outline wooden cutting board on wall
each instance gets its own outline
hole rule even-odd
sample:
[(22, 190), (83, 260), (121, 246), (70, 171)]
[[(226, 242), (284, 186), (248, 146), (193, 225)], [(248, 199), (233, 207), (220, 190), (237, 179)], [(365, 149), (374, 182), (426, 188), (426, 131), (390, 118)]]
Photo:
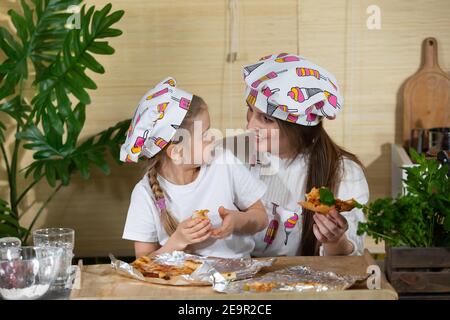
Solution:
[(403, 95), (404, 106), (403, 113), (403, 140), (406, 146), (410, 139), (412, 128), (423, 128), (427, 129), (435, 127), (450, 127), (450, 76), (443, 71), (438, 64), (437, 45), (437, 39), (429, 37), (425, 39), (422, 44), (422, 62), (421, 66), (417, 72), (407, 80)]

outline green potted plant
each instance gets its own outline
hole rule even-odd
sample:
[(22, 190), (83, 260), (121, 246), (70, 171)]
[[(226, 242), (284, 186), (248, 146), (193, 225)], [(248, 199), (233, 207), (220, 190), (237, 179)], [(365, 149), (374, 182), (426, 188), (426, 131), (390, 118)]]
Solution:
[[(120, 20), (124, 14), (122, 10), (111, 12), (111, 3), (98, 10), (93, 6), (81, 5), (82, 0), (20, 0), (21, 13), (12, 10), (8, 11), (15, 32), (0, 26), (0, 57), (5, 57), (0, 66), (0, 147), (1, 167), (5, 169), (9, 188), (9, 198), (0, 199), (0, 236), (15, 236), (26, 241), (36, 221), (48, 203), (61, 188), (68, 185), (73, 174), (79, 172), (83, 178), (88, 179), (91, 165), (97, 165), (106, 175), (110, 171), (106, 156), (110, 153), (118, 160), (119, 147), (125, 137), (130, 121), (122, 121), (113, 126), (86, 139), (79, 139), (86, 117), (86, 106), (90, 104), (91, 100), (87, 90), (95, 90), (98, 86), (88, 75), (89, 71), (101, 74), (106, 71), (94, 55), (112, 55), (114, 50), (105, 39), (120, 36), (123, 32), (111, 27)], [(26, 195), (44, 178), (53, 189), (47, 198), (35, 212), (31, 224), (22, 227), (20, 218), (25, 212), (21, 203)], [(33, 152), (33, 161), (24, 168), (19, 168), (19, 160), (25, 152)], [(23, 179), (26, 187), (19, 191), (19, 179)]]
[(447, 175), (448, 171), (448, 165), (440, 165), (436, 159), (429, 159), (411, 149), (410, 155), (416, 166), (404, 168), (406, 172), (405, 187), (405, 193), (394, 198), (382, 198), (362, 207), (368, 221), (359, 224), (358, 233), (361, 234), (365, 233), (374, 238), (377, 243), (384, 240), (386, 247), (385, 268), (389, 279), (399, 293), (450, 294), (450, 179)]

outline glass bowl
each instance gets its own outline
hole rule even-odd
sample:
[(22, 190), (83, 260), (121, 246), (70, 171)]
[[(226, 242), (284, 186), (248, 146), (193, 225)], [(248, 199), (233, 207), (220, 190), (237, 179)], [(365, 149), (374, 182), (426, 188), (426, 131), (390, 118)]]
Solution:
[(56, 277), (60, 262), (63, 250), (61, 248), (51, 247), (12, 247), (0, 249), (0, 294), (3, 299), (14, 300), (33, 300), (42, 297), (48, 290)]

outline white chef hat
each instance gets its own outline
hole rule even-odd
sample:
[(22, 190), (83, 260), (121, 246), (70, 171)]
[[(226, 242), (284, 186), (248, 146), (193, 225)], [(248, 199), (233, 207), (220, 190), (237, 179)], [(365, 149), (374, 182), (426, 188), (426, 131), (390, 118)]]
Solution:
[(343, 104), (343, 98), (341, 94), (335, 77), (326, 70), (300, 56), (286, 53), (272, 55), (261, 58), (259, 62), (251, 65), (244, 66), (243, 70), (246, 86), (245, 95), (247, 104), (256, 108), (276, 118), (287, 121), (307, 126), (317, 125), (323, 118), (334, 119), (341, 109)]
[(188, 112), (193, 95), (176, 87), (176, 80), (172, 77), (168, 77), (151, 89), (142, 97), (131, 121), (127, 136), (125, 143), (121, 146), (120, 155), (120, 160), (126, 162), (138, 162), (139, 157), (143, 156), (151, 158), (167, 145), (172, 139)]

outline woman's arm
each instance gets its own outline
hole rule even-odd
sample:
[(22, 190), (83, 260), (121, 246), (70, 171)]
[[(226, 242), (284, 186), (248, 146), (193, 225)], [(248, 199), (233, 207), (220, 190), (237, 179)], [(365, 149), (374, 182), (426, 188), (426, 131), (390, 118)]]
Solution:
[(353, 243), (349, 241), (345, 234), (335, 243), (324, 243), (323, 245), (324, 251), (324, 255), (330, 256), (343, 255), (350, 255), (354, 250), (355, 249)]
[[(335, 213), (326, 216), (336, 222), (338, 227), (343, 228), (345, 232), (337, 241), (327, 243), (322, 246), (321, 254), (326, 255), (362, 255), (364, 250), (364, 235), (357, 235), (358, 224), (365, 220), (364, 215), (361, 209), (354, 208), (351, 212)], [(341, 199), (348, 199), (353, 198), (358, 202), (364, 204), (369, 200), (369, 190), (363, 169), (358, 164), (346, 158), (343, 162), (342, 173), (342, 179), (339, 184), (337, 197)], [(328, 230), (336, 231), (333, 227), (329, 225)]]
[(242, 212), (234, 210), (229, 210), (222, 207), (219, 208), (219, 213), (223, 221), (221, 227), (213, 231), (213, 236), (217, 238), (224, 238), (233, 233), (248, 234), (254, 234), (264, 229), (268, 223), (268, 217), (264, 206), (260, 200), (259, 200)]

